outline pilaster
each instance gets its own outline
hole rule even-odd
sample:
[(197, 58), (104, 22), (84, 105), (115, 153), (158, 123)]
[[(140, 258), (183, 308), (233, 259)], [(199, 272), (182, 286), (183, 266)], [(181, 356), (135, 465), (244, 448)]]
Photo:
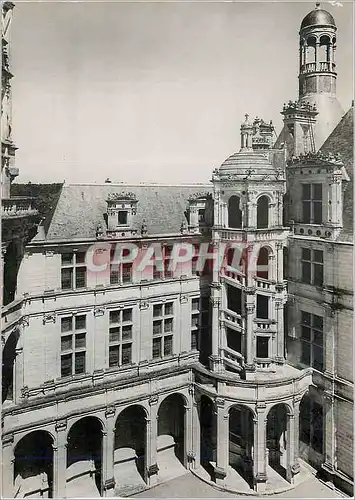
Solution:
[(57, 422), (55, 428), (57, 435), (55, 446), (53, 446), (53, 498), (66, 498), (66, 480), (67, 458), (67, 420), (62, 420)]
[(114, 453), (115, 431), (115, 409), (116, 408), (112, 407), (107, 408), (105, 413), (106, 419), (106, 429), (103, 433), (103, 441), (102, 474), (102, 488), (103, 496), (112, 496), (112, 491), (115, 487), (114, 470)]
[(322, 467), (327, 473), (330, 477), (334, 474), (335, 464), (336, 459), (335, 456), (336, 441), (335, 430), (334, 408), (335, 404), (334, 397), (332, 393), (325, 391), (324, 394), (324, 434), (324, 441), (325, 461)]
[(2, 437), (2, 489), (1, 493), (3, 498), (12, 498), (15, 496), (14, 485), (14, 464), (15, 460), (14, 453), (14, 434), (8, 434)]
[(256, 417), (254, 420), (254, 475), (255, 491), (260, 492), (265, 491), (267, 478), (266, 467), (267, 463), (266, 456), (266, 404), (261, 402), (257, 404), (256, 411)]
[(199, 410), (200, 406), (200, 396), (195, 393), (193, 400), (192, 411), (192, 449), (194, 457), (193, 468), (198, 469), (200, 466), (200, 457), (201, 435), (200, 414)]
[(215, 473), (216, 483), (222, 486), (224, 485), (226, 476), (227, 475), (229, 446), (229, 434), (228, 430), (229, 424), (229, 415), (226, 411), (225, 406), (225, 400), (222, 398), (216, 398), (215, 402), (216, 406), (217, 424), (217, 455), (216, 460)]
[(158, 477), (157, 452), (157, 425), (158, 417), (157, 413), (158, 407), (158, 396), (152, 396), (149, 401), (150, 409), (150, 413), (149, 418), (146, 419), (147, 432), (146, 433), (146, 458), (147, 478), (147, 482), (149, 486), (157, 485)]

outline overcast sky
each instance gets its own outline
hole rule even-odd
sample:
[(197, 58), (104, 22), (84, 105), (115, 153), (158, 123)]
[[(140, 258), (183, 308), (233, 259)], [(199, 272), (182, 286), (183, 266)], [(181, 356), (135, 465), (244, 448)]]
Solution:
[[(107, 3), (103, 1), (76, 3), (52, 2), (16, 2), (12, 27), (13, 87), (13, 131), (18, 150), (17, 165), (20, 169), (19, 182), (57, 182), (102, 182), (108, 177), (115, 181), (138, 182), (142, 181), (167, 182), (205, 182), (209, 180), (213, 169), (240, 147), (239, 127), (245, 113), (274, 121), (277, 133), (282, 129), (280, 112), (284, 102), (297, 97), (298, 51), (298, 30), (303, 17), (314, 7), (314, 2), (265, 2), (235, 3), (213, 2)], [(338, 29), (337, 57), (338, 71), (338, 98), (345, 111), (351, 106), (352, 92), (353, 3), (342, 2), (342, 8), (323, 1), (322, 6), (334, 15)]]

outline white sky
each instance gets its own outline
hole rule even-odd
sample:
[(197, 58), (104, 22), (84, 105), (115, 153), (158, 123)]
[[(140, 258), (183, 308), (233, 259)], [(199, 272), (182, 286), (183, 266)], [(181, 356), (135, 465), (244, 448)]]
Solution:
[[(17, 165), (20, 169), (19, 182), (94, 182), (103, 182), (108, 176), (114, 181), (137, 182), (144, 181), (167, 182), (205, 182), (209, 180), (213, 169), (240, 147), (239, 128), (245, 113), (273, 121), (279, 134), (281, 127), (280, 111), (284, 102), (297, 97), (298, 51), (298, 31), (302, 19), (314, 6), (314, 2), (173, 2), (109, 3), (103, 2), (62, 3), (54, 2), (16, 2), (12, 27), (13, 87), (13, 134), (18, 148)], [(350, 107), (353, 93), (353, 29), (352, 2), (343, 2), (341, 8), (324, 1), (321, 6), (333, 14), (338, 28), (337, 56), (338, 72), (338, 98), (345, 111)]]

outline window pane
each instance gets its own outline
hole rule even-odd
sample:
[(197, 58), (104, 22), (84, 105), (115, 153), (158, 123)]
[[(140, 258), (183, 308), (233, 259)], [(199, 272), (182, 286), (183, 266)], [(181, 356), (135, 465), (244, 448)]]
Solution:
[(199, 315), (198, 313), (194, 315), (192, 315), (191, 320), (191, 327), (193, 328), (197, 328), (199, 324)]
[(161, 279), (162, 277), (162, 272), (159, 268), (158, 270), (156, 266), (154, 263), (153, 270), (153, 279)]
[(199, 309), (199, 298), (195, 298), (197, 299), (192, 299), (191, 307), (192, 311), (198, 311)]
[(302, 260), (305, 260), (310, 261), (311, 259), (311, 253), (310, 249), (302, 248)]
[(311, 206), (311, 202), (307, 201), (305, 201), (302, 203), (303, 211), (303, 222), (308, 224), (309, 223), (311, 222), (311, 210), (310, 212)]
[(269, 348), (268, 350), (269, 338), (267, 337), (257, 337), (256, 356), (258, 358), (268, 358), (269, 356)]
[(323, 263), (323, 251), (315, 250), (314, 251), (313, 258), (314, 262), (321, 263)]
[(153, 324), (153, 334), (161, 334), (162, 332), (162, 321), (160, 320), (158, 321), (154, 321)]
[(116, 345), (118, 346), (113, 346), (109, 347), (109, 367), (114, 367), (119, 366), (119, 352), (120, 346)]
[(322, 184), (314, 184), (313, 187), (313, 197), (311, 197), (315, 200), (319, 200), (322, 201)]
[(77, 252), (76, 255), (76, 264), (81, 264), (85, 263), (85, 254), (86, 256), (85, 252)]
[(157, 358), (161, 357), (161, 337), (159, 338), (153, 338), (153, 351), (152, 349), (153, 358)]
[(318, 370), (321, 371), (323, 370), (323, 348), (315, 345), (313, 347), (313, 367)]
[(84, 333), (80, 334), (75, 335), (75, 348), (77, 349), (86, 347), (86, 334)]
[(86, 286), (86, 267), (77, 267), (76, 270), (76, 275), (75, 284), (76, 288), (85, 288)]
[(124, 283), (128, 283), (132, 282), (132, 263), (124, 263), (122, 266), (122, 282)]
[(173, 337), (171, 336), (168, 336), (164, 337), (164, 356), (167, 356), (172, 355), (172, 351)]
[(173, 328), (173, 319), (171, 318), (169, 318), (164, 321), (164, 332), (172, 332)]
[(71, 268), (65, 269), (67, 268), (62, 268), (61, 271), (61, 288), (64, 290), (72, 289), (73, 287), (73, 269)]
[(132, 337), (132, 326), (130, 325), (128, 326), (123, 326), (122, 329), (122, 340), (130, 340)]
[(312, 314), (313, 323), (313, 327), (319, 330), (323, 330), (323, 318), (321, 316), (313, 315)]
[(302, 324), (311, 326), (311, 314), (303, 311), (301, 311), (301, 320)]
[(191, 333), (191, 349), (193, 350), (197, 350), (197, 330), (193, 330)]
[(120, 321), (120, 311), (110, 311), (109, 318), (109, 322), (112, 323), (119, 323)]
[(120, 339), (120, 327), (116, 327), (114, 328), (110, 328), (109, 331), (109, 342), (118, 342)]
[(165, 305), (165, 315), (172, 315), (173, 313), (173, 303), (171, 302), (166, 304)]
[(72, 375), (72, 354), (69, 354), (61, 356), (61, 377), (69, 376)]
[(111, 263), (110, 268), (110, 284), (118, 284), (119, 282), (119, 275), (120, 277), (119, 270), (119, 264), (115, 264)]
[(61, 351), (70, 350), (72, 349), (72, 335), (68, 335), (70, 336), (65, 336), (61, 338)]
[(85, 373), (85, 358), (86, 354), (85, 352), (75, 353), (75, 374), (78, 374)]
[(309, 184), (302, 184), (302, 200), (310, 200), (311, 198), (311, 185)]
[(314, 285), (319, 286), (323, 285), (323, 265), (319, 264), (314, 264)]
[(309, 327), (303, 326), (302, 325), (301, 332), (301, 337), (306, 340), (311, 340), (311, 329)]
[(302, 342), (301, 347), (301, 362), (306, 365), (309, 366), (310, 366), (310, 344), (309, 344), (306, 342)]
[(311, 283), (311, 264), (308, 262), (302, 262), (302, 282), (307, 283)]
[(80, 315), (75, 317), (75, 329), (77, 330), (81, 329), (85, 329), (86, 327), (86, 315)]
[(153, 307), (153, 315), (154, 317), (158, 317), (162, 316), (162, 305), (160, 304), (155, 304)]
[(69, 265), (73, 263), (73, 254), (72, 252), (62, 253), (61, 259), (62, 265)]
[(72, 317), (61, 318), (61, 332), (65, 332), (72, 331)]
[(323, 347), (323, 333), (317, 330), (313, 330), (313, 343), (318, 346)]
[(165, 259), (164, 262), (164, 274), (165, 278), (169, 278), (173, 277), (173, 271), (170, 263), (171, 263), (170, 259)]
[(127, 224), (127, 211), (119, 211), (118, 214), (118, 223), (119, 225), (123, 225)]
[(132, 344), (123, 344), (122, 347), (122, 365), (124, 365), (131, 364), (132, 360)]
[(317, 224), (321, 224), (322, 222), (322, 203), (320, 202), (313, 202), (313, 223)]
[(122, 312), (122, 321), (132, 321), (132, 309), (124, 309)]

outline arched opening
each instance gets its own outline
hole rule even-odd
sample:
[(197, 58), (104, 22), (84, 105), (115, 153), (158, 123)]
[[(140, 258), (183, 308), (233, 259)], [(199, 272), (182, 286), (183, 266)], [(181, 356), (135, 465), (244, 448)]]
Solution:
[(160, 405), (158, 412), (158, 433), (157, 446), (159, 474), (160, 480), (167, 480), (182, 474), (186, 472), (185, 465), (185, 448), (184, 444), (185, 436), (184, 425), (185, 405), (185, 401), (182, 395), (178, 394), (174, 394), (165, 398)]
[(261, 247), (259, 251), (257, 262), (257, 271), (256, 273), (257, 277), (264, 279), (269, 279), (269, 251), (267, 247)]
[(96, 417), (85, 417), (76, 422), (71, 428), (68, 435), (67, 454), (67, 484), (66, 489), (68, 498), (73, 498), (77, 497), (79, 491), (81, 496), (89, 495), (95, 497), (100, 496), (101, 489), (102, 459), (102, 424)]
[(258, 198), (257, 205), (257, 228), (268, 228), (269, 222), (269, 200), (267, 196), (262, 196)]
[(208, 397), (202, 394), (200, 402), (200, 461), (201, 465), (209, 474), (211, 479), (213, 478), (214, 470), (211, 462), (216, 462), (216, 415), (214, 409), (214, 402)]
[(133, 405), (122, 411), (117, 418), (115, 427), (114, 458), (114, 474), (116, 486), (115, 494), (121, 496), (126, 496), (145, 487), (146, 453), (146, 412), (140, 405)]
[(242, 212), (240, 209), (240, 199), (238, 196), (234, 195), (229, 198), (228, 205), (228, 227), (233, 228), (241, 228), (242, 226)]
[(323, 405), (316, 401), (315, 397), (309, 391), (302, 399), (300, 404), (299, 425), (299, 456), (304, 460), (314, 467), (319, 468), (323, 461)]
[(287, 439), (287, 422), (288, 418), (286, 405), (282, 404), (278, 404), (270, 409), (267, 417), (266, 440), (266, 445), (268, 457), (268, 465), (271, 467), (285, 479), (286, 479), (287, 465), (287, 455), (286, 451), (288, 446)]
[(320, 40), (319, 51), (319, 62), (329, 62), (330, 60), (330, 38), (327, 36), (321, 36)]
[(16, 290), (17, 278), (18, 271), (21, 259), (21, 255), (19, 247), (19, 241), (13, 240), (8, 246), (4, 258), (4, 271), (3, 281), (4, 285), (3, 292), (3, 297), (4, 305), (6, 305), (14, 300)]
[[(306, 69), (313, 70), (315, 69), (316, 53), (316, 38), (312, 36), (311, 36), (307, 38), (306, 55)], [(308, 66), (310, 65), (314, 65), (314, 69), (313, 66)]]
[(34, 497), (53, 497), (53, 440), (50, 434), (45, 431), (34, 431), (22, 438), (17, 445), (14, 452), (15, 461), (14, 464), (14, 498), (22, 498), (30, 496)]
[(14, 389), (14, 369), (16, 354), (16, 347), (19, 339), (20, 333), (17, 327), (9, 336), (4, 347), (3, 353), (2, 376), (2, 403), (7, 400), (12, 402), (14, 395), (13, 393)]
[(233, 406), (229, 411), (229, 464), (239, 475), (245, 482), (249, 488), (253, 488), (253, 455), (254, 431), (253, 412), (245, 406), (239, 405), (237, 406)]

